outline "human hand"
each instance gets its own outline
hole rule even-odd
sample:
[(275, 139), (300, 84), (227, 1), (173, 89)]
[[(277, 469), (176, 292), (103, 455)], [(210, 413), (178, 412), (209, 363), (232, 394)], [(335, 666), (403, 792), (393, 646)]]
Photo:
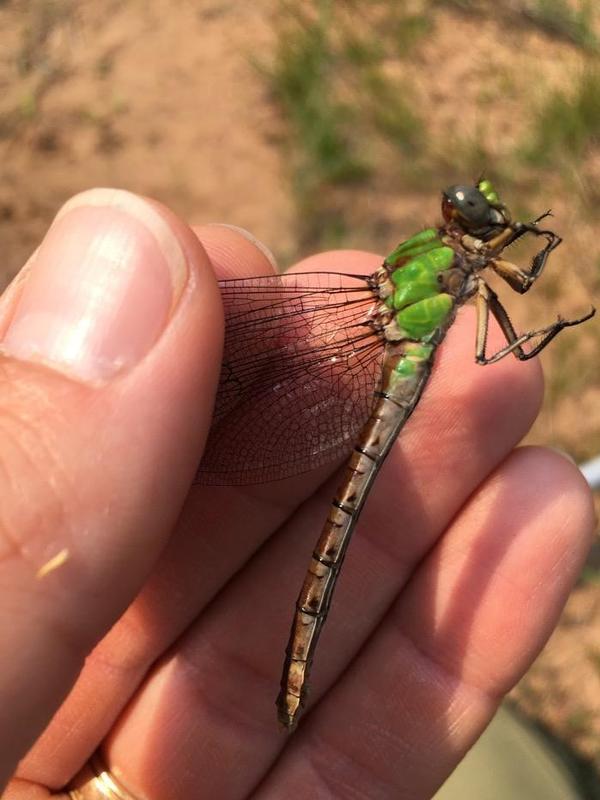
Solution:
[[(542, 390), (538, 364), (508, 360), (484, 369), (474, 364), (474, 319), (465, 312), (451, 329), (427, 391), (377, 479), (349, 553), (317, 656), (307, 714), (295, 735), (286, 738), (276, 725), (274, 702), (295, 596), (336, 484), (325, 470), (257, 487), (190, 487), (207, 433), (219, 370), (222, 318), (213, 270), (221, 277), (268, 273), (273, 269), (261, 248), (240, 232), (224, 226), (205, 226), (194, 233), (164, 208), (125, 193), (103, 190), (82, 194), (62, 211), (40, 248), (0, 302), (0, 332), (3, 341), (0, 446), (3, 487), (0, 521), (2, 604), (0, 614), (0, 785), (14, 774), (6, 799), (41, 798), (63, 789), (99, 747), (105, 764), (132, 796), (151, 800), (318, 797), (429, 798), (486, 726), (503, 695), (517, 681), (547, 639), (585, 557), (595, 522), (588, 489), (575, 467), (556, 453), (538, 448), (514, 449), (536, 416)], [(380, 260), (360, 252), (309, 258), (297, 268), (371, 272)], [(58, 555), (53, 571), (38, 573)]]

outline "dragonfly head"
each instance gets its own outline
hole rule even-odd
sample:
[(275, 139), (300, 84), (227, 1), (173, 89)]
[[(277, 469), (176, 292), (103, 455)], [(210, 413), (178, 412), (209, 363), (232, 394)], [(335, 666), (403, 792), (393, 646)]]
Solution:
[(455, 223), (466, 231), (483, 237), (494, 232), (510, 223), (510, 216), (506, 208), (501, 202), (491, 183), (486, 179), (480, 179), (475, 186), (455, 185), (448, 187), (442, 194), (442, 213), (446, 224)]

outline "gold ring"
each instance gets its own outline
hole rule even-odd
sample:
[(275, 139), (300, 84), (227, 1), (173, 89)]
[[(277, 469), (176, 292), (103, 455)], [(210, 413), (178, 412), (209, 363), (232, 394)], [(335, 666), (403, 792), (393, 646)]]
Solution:
[(71, 782), (67, 788), (68, 796), (71, 800), (136, 800), (116, 779), (104, 765), (97, 751), (89, 760)]

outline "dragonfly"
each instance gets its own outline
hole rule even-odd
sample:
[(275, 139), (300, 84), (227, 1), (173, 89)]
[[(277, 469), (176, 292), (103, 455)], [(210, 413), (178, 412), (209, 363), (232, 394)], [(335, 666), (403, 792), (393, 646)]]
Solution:
[[(523, 362), (536, 356), (565, 328), (579, 325), (594, 316), (595, 308), (576, 320), (559, 317), (547, 327), (518, 334), (503, 305), (484, 277), (491, 269), (516, 292), (524, 294), (535, 284), (562, 238), (541, 224), (552, 214), (548, 211), (530, 223), (514, 221), (490, 180), (482, 177), (472, 185), (454, 185), (442, 191), (442, 224), (421, 230), (397, 246), (373, 274), (360, 276), (341, 273), (294, 273), (221, 281), (226, 321), (224, 354), (213, 423), (198, 474), (200, 483), (247, 484), (278, 480), (347, 456), (345, 475), (333, 499), (296, 603), (277, 702), (278, 718), (286, 730), (294, 730), (306, 701), (309, 678), (319, 637), (325, 622), (349, 542), (378, 471), (421, 397), (430, 376), (436, 352), (462, 306), (473, 297), (476, 305), (475, 360), (479, 365), (490, 365), (511, 354)], [(527, 235), (541, 242), (528, 267), (521, 267), (503, 257), (508, 247)], [(490, 314), (497, 320), (507, 344), (489, 355), (486, 345)]]

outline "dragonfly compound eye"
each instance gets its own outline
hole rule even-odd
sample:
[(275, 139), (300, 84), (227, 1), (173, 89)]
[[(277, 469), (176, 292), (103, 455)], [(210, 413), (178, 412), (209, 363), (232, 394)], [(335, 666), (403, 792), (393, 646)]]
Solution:
[(492, 222), (492, 208), (488, 200), (478, 188), (456, 185), (450, 187), (443, 192), (442, 205), (442, 212), (446, 222), (456, 222), (468, 229), (484, 227)]

